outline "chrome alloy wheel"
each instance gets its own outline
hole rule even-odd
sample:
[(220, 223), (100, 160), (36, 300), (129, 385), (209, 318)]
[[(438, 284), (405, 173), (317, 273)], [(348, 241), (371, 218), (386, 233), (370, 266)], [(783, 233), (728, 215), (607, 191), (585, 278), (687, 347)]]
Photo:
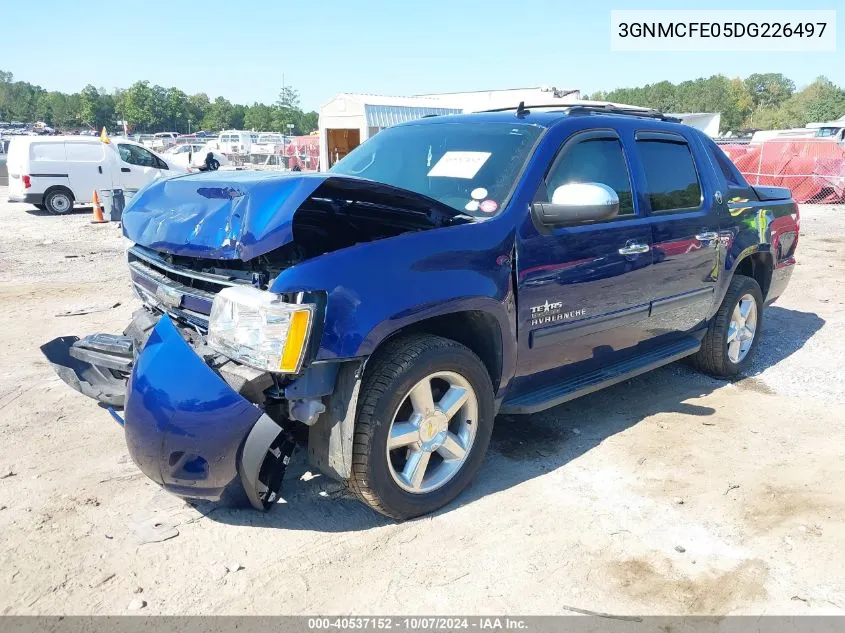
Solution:
[(466, 460), (475, 439), (478, 420), (478, 400), (473, 388), (463, 376), (451, 371), (434, 372), (421, 380), (406, 394), (394, 416), (390, 426), (387, 447), (387, 456), (390, 472), (396, 484), (406, 491), (417, 494), (427, 493), (442, 487), (459, 472)]
[(758, 321), (757, 306), (754, 297), (750, 294), (745, 294), (739, 300), (734, 308), (728, 328), (727, 345), (728, 357), (732, 363), (739, 363), (746, 357), (754, 342)]

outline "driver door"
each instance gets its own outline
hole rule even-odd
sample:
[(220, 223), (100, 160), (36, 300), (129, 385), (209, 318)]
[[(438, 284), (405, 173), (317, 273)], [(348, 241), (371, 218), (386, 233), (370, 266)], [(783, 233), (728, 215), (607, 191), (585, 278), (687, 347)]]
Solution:
[(518, 360), (517, 377), (513, 387), (517, 394), (529, 392), (564, 379), (573, 378), (631, 354), (637, 345), (649, 336), (646, 325), (649, 314), (652, 245), (651, 228), (640, 214), (632, 189), (632, 180), (626, 148), (616, 131), (609, 129), (586, 129), (565, 139), (535, 197), (536, 202), (548, 202), (555, 188), (563, 184), (592, 182), (607, 185), (616, 192), (620, 202), (619, 214), (609, 220), (561, 226), (541, 226), (536, 218), (528, 218), (518, 241)]

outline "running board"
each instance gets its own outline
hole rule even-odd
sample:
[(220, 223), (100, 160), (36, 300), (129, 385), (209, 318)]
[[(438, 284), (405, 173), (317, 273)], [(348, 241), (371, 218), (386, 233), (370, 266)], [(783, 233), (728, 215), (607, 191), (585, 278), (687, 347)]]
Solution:
[(689, 336), (631, 359), (618, 362), (546, 387), (504, 401), (499, 412), (506, 414), (529, 414), (544, 410), (634, 377), (693, 354), (699, 350), (701, 343), (696, 337)]

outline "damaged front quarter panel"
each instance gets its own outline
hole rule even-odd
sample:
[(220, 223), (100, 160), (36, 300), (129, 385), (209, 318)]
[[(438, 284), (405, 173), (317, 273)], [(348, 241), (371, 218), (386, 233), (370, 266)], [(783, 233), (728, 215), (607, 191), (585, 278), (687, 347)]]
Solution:
[[(510, 257), (515, 239), (513, 230), (507, 223), (495, 220), (451, 226), (436, 230), (407, 233), (388, 239), (353, 246), (302, 262), (281, 272), (271, 285), (270, 290), (279, 294), (304, 291), (325, 292), (327, 297), (322, 336), (314, 357), (316, 361), (345, 360), (370, 356), (383, 340), (404, 327), (438, 316), (465, 311), (480, 311), (491, 315), (498, 323), (503, 345), (515, 346), (516, 335), (512, 306), (513, 298)], [(502, 356), (507, 363), (516, 356), (514, 349), (507, 349)], [(511, 376), (513, 367), (502, 367), (502, 378)]]

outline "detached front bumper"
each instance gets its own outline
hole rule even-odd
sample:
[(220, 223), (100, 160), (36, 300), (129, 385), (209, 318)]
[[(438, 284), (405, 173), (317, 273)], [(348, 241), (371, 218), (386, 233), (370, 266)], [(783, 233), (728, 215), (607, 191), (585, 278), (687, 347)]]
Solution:
[[(260, 408), (240, 394), (258, 391), (263, 381), (252, 376), (238, 376), (230, 366), (227, 373), (235, 388), (205, 362), (167, 315), (161, 317), (156, 324), (141, 313), (126, 332), (135, 336), (96, 335), (80, 340), (70, 336), (56, 339), (41, 348), (64, 381), (79, 391), (107, 405), (124, 408), (124, 429), (130, 455), (142, 472), (170, 492), (183, 498), (216, 501), (226, 498), (236, 500), (244, 498), (256, 509), (266, 509), (274, 502), (294, 444), (292, 437)], [(108, 387), (104, 392), (103, 379)]]
[(128, 383), (124, 415), (126, 438), (130, 454), (137, 465), (146, 475), (169, 491), (183, 497), (219, 500), (225, 489), (238, 483), (237, 459), (239, 448), (264, 412), (236, 392), (194, 352), (168, 317), (164, 315), (153, 330), (145, 346), (137, 358)]

